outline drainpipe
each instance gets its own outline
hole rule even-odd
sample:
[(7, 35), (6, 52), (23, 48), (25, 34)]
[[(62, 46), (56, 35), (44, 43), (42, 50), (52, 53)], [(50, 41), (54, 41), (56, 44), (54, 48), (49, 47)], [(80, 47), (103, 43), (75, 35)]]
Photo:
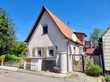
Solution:
[(103, 39), (101, 37), (99, 41), (100, 41), (99, 44), (100, 42), (99, 47), (101, 50), (100, 49), (100, 54), (99, 57), (100, 55), (101, 66), (103, 70), (103, 73), (101, 74), (105, 75), (105, 65), (104, 58), (103, 45)]
[(101, 59), (102, 63), (103, 75), (105, 75), (105, 66), (104, 57), (103, 46), (102, 48), (103, 42), (101, 45)]
[(68, 63), (69, 59), (68, 61), (69, 55), (69, 40), (67, 38), (67, 72), (69, 72), (69, 61)]

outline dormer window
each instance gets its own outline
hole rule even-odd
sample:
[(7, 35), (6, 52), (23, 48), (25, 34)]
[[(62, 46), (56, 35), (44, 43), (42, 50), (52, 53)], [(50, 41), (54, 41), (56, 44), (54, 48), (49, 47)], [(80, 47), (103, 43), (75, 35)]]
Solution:
[(47, 34), (48, 32), (48, 27), (49, 26), (45, 25), (43, 27), (43, 34)]

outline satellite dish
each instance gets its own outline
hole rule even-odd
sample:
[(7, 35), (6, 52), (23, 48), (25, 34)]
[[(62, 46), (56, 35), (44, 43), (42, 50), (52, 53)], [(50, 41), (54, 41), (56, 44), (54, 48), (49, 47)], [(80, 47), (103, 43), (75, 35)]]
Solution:
[(77, 38), (75, 34), (72, 34), (72, 38), (74, 42), (75, 41), (76, 43), (77, 39)]
[(80, 59), (80, 57), (79, 56), (75, 56), (75, 61), (79, 61)]

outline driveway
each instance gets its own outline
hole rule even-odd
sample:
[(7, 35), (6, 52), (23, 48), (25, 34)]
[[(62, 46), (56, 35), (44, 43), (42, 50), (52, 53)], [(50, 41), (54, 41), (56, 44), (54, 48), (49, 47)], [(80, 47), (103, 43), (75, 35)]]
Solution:
[(0, 70), (0, 82), (74, 82), (72, 81), (68, 81), (63, 79), (57, 78), (46, 77), (46, 76), (33, 75), (25, 73), (15, 72), (3, 70)]

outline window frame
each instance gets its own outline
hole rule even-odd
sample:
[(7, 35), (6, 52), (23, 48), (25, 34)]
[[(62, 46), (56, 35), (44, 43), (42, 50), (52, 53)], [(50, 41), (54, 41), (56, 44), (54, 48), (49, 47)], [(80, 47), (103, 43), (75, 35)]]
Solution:
[[(54, 55), (54, 50), (53, 49), (49, 49), (49, 56), (53, 57)], [(52, 50), (52, 54), (51, 52)]]
[[(48, 56), (50, 57), (54, 57), (55, 55), (55, 48), (53, 47), (49, 47), (48, 50)], [(50, 54), (50, 51), (53, 50), (53, 55)]]
[(44, 25), (43, 28), (43, 32), (42, 30), (43, 34), (48, 34), (48, 25)]
[[(37, 48), (37, 55), (38, 57), (42, 57), (42, 48)], [(40, 49), (40, 53), (39, 55), (39, 51)]]

